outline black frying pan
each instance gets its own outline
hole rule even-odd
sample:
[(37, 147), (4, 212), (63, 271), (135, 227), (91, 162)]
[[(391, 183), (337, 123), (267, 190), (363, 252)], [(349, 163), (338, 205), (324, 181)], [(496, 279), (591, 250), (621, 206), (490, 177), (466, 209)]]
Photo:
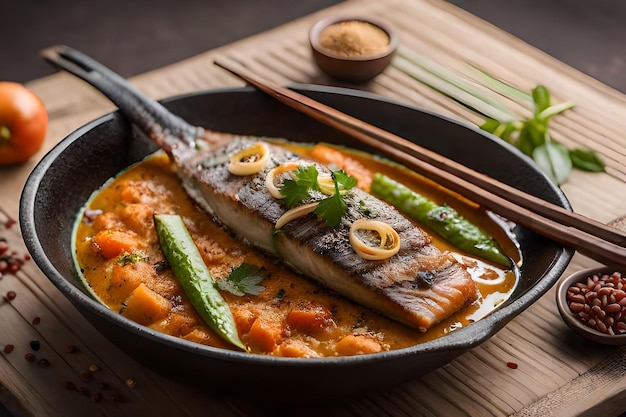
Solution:
[[(405, 349), (364, 356), (311, 359), (268, 357), (212, 348), (162, 334), (128, 320), (92, 299), (78, 278), (71, 255), (71, 235), (77, 214), (93, 192), (112, 176), (156, 150), (148, 136), (156, 122), (175, 133), (193, 138), (197, 131), (196, 126), (239, 134), (280, 137), (307, 142), (319, 140), (358, 147), (354, 140), (277, 102), (252, 88), (233, 88), (205, 91), (173, 98), (159, 104), (141, 95), (123, 79), (77, 51), (61, 48), (56, 50), (72, 65), (55, 62), (105, 92), (121, 109), (91, 122), (72, 133), (47, 154), (32, 172), (24, 188), (20, 205), (20, 223), (26, 244), (35, 262), (52, 282), (105, 336), (139, 361), (165, 374), (211, 388), (280, 395), (283, 399), (295, 394), (300, 398), (336, 397), (386, 388), (424, 375), (484, 342), (548, 291), (565, 270), (574, 252), (521, 227), (514, 228), (525, 263), (521, 269), (519, 282), (511, 297), (490, 315), (466, 327), (436, 340)], [(299, 85), (293, 89), (307, 96), (383, 128), (486, 174), (541, 198), (569, 209), (569, 205), (562, 192), (521, 153), (473, 126), (458, 123), (438, 115), (367, 93), (339, 88)]]

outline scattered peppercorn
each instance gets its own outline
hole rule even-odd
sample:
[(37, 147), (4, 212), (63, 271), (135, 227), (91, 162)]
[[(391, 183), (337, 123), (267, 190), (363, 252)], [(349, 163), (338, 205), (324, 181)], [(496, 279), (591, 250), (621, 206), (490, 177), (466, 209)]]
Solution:
[(31, 349), (35, 351), (39, 351), (41, 346), (40, 341), (37, 339), (32, 339), (29, 344), (30, 344)]
[(43, 368), (50, 366), (50, 362), (47, 359), (43, 358), (38, 361), (39, 366)]
[(34, 362), (36, 359), (35, 355), (31, 353), (27, 353), (26, 355), (25, 353), (25, 360), (30, 363)]
[(11, 353), (14, 349), (14, 345), (10, 344), (6, 344), (8, 345), (5, 345), (3, 351), (7, 354)]
[(133, 389), (135, 388), (137, 384), (135, 379), (131, 378), (127, 378), (125, 382), (127, 386), (131, 389)]
[(73, 382), (65, 380), (66, 381), (62, 381), (61, 384), (63, 387), (65, 389), (69, 391), (74, 390), (76, 390), (76, 386)]
[(89, 369), (90, 372), (96, 372), (100, 371), (101, 368), (97, 365), (95, 364), (91, 364), (93, 365), (90, 365), (88, 369)]
[[(18, 256), (17, 252), (11, 250), (10, 246), (7, 240), (3, 238), (0, 238), (0, 279), (6, 273), (14, 274), (19, 271), (26, 261), (30, 260), (30, 256), (27, 254), (22, 257)], [(0, 223), (0, 230), (10, 229), (16, 222), (14, 219), (10, 218), (4, 210), (0, 209), (1, 217), (8, 219)]]
[(4, 215), (7, 219), (4, 224), (4, 226), (6, 229), (10, 229), (11, 227), (17, 223), (16, 220), (12, 219), (4, 210), (0, 209), (0, 210)]
[(507, 367), (508, 367), (512, 369), (516, 369), (518, 368), (518, 364), (514, 362), (508, 362), (506, 363)]
[(95, 393), (91, 395), (91, 400), (94, 402), (100, 402), (102, 399), (102, 394), (100, 393)]
[(79, 351), (77, 347), (73, 345), (68, 345), (65, 350), (67, 354), (68, 353), (74, 353)]
[(33, 318), (32, 323), (34, 325), (39, 325), (41, 321), (41, 318), (37, 316), (38, 317)]
[(16, 292), (14, 291), (8, 291), (5, 297), (8, 301), (11, 301), (15, 299), (16, 297)]
[(121, 402), (123, 401), (123, 397), (118, 393), (113, 393), (110, 398), (112, 402)]
[(79, 373), (80, 378), (85, 382), (90, 382), (94, 379), (93, 378), (92, 374), (88, 371), (83, 371)]
[(14, 252), (9, 254), (0, 255), (0, 274), (9, 273), (14, 274), (21, 269), (25, 261), (15, 256), (18, 254)]

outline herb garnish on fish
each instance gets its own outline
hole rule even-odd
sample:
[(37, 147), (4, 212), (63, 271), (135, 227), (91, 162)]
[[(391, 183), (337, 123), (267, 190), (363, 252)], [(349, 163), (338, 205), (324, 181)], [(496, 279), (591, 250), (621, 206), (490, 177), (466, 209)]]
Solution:
[[(347, 209), (342, 193), (351, 189), (357, 185), (357, 180), (353, 177), (348, 175), (342, 170), (332, 171), (331, 177), (333, 181), (334, 193), (320, 200), (315, 208), (314, 213), (323, 219), (330, 228), (334, 227), (339, 224)], [(311, 192), (322, 191), (318, 179), (319, 174), (315, 165), (310, 165), (306, 167), (300, 167), (294, 171), (294, 177), (290, 179), (286, 179), (280, 189), (280, 193), (285, 196), (285, 202), (289, 207), (293, 207), (311, 197)]]

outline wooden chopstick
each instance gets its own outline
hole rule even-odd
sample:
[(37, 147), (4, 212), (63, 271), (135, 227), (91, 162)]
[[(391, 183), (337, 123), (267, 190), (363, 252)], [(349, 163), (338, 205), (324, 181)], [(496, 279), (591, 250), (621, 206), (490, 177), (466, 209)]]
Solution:
[(283, 103), (343, 132), (399, 161), (408, 167), (430, 178), (445, 187), (506, 218), (540, 234), (606, 264), (626, 265), (626, 236), (620, 230), (573, 212), (529, 194), (470, 169), (454, 161), (391, 133), (325, 105), (289, 89), (260, 78), (236, 62), (220, 60), (214, 63)]

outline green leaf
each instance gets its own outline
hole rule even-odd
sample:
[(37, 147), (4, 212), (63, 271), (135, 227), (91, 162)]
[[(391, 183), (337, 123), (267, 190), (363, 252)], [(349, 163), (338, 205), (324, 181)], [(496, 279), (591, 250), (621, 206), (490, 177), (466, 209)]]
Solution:
[(338, 190), (336, 193), (320, 201), (314, 211), (314, 213), (323, 219), (330, 228), (336, 227), (340, 222), (347, 209), (347, 205)]
[[(552, 105), (552, 98), (548, 88), (540, 84), (531, 90), (529, 94), (501, 80), (479, 68), (472, 66), (473, 72), (469, 77), (455, 72), (405, 47), (400, 47), (392, 64), (399, 70), (436, 91), (456, 101), (469, 110), (487, 119), (479, 126), (484, 130), (510, 143), (532, 158), (536, 150), (536, 159), (540, 161), (546, 173), (560, 183), (565, 179), (573, 166), (583, 170), (595, 172), (604, 170), (604, 162), (596, 155), (574, 150), (567, 159), (563, 158), (561, 146), (545, 145), (550, 141), (548, 125), (551, 118), (574, 107), (574, 103), (568, 101)], [(509, 100), (530, 110), (534, 112), (530, 118), (522, 118), (519, 113), (508, 107)]]
[[(329, 227), (334, 227), (338, 225), (346, 211), (347, 207), (342, 194), (356, 186), (357, 182), (356, 178), (348, 175), (342, 169), (331, 173), (335, 190), (334, 194), (321, 200), (313, 212), (323, 219)], [(280, 189), (281, 194), (285, 196), (285, 203), (291, 208), (312, 197), (320, 197), (311, 195), (311, 191), (320, 191), (318, 180), (318, 173), (317, 168), (313, 165), (305, 167), (300, 167), (294, 171), (294, 175), (292, 179), (286, 179)]]
[(332, 176), (334, 180), (338, 186), (339, 190), (337, 191), (345, 191), (349, 190), (353, 188), (357, 185), (357, 181), (355, 177), (350, 176), (342, 170), (333, 171)]
[(532, 156), (533, 159), (537, 164), (556, 184), (563, 184), (568, 178), (571, 171), (572, 165), (570, 158), (568, 149), (562, 145), (549, 140), (543, 145), (538, 147), (533, 151)]
[(593, 172), (603, 172), (605, 169), (605, 164), (603, 160), (599, 155), (592, 151), (578, 148), (569, 151), (570, 158), (574, 166), (579, 169), (586, 171)]
[(330, 228), (336, 227), (341, 221), (341, 219), (347, 211), (347, 205), (340, 191), (348, 191), (357, 185), (357, 179), (348, 175), (342, 170), (337, 171), (333, 171), (332, 176), (334, 180), (335, 188), (335, 193), (332, 195), (320, 201), (314, 211), (314, 213), (323, 219)]
[(305, 167), (303, 166), (298, 167), (294, 172), (294, 178), (284, 180), (280, 192), (285, 198), (285, 202), (289, 208), (299, 204), (306, 199), (310, 197), (310, 190), (319, 191), (319, 185), (317, 181), (318, 173), (317, 169), (313, 164)]
[(514, 142), (512, 135), (519, 130), (523, 126), (516, 122), (508, 122), (502, 123), (496, 120), (492, 119), (487, 119), (484, 123), (480, 125), (480, 128), (499, 137), (504, 140), (510, 143)]
[(217, 283), (220, 289), (231, 293), (238, 296), (242, 296), (246, 294), (258, 295), (266, 288), (258, 284), (265, 278), (265, 270), (261, 267), (245, 263), (243, 263), (239, 266), (232, 269), (229, 275), (226, 279), (221, 280)]
[(501, 126), (501, 123), (495, 119), (487, 118), (479, 127), (483, 130), (488, 131), (486, 132), (492, 133)]
[(550, 107), (551, 103), (550, 93), (547, 88), (541, 85), (537, 85), (532, 91), (532, 95), (535, 106), (535, 110), (534, 112), (535, 116), (539, 115), (541, 112)]
[(545, 144), (546, 142), (546, 126), (543, 124), (535, 122), (534, 119), (524, 124), (520, 132), (516, 145), (522, 152), (531, 157), (536, 148)]

